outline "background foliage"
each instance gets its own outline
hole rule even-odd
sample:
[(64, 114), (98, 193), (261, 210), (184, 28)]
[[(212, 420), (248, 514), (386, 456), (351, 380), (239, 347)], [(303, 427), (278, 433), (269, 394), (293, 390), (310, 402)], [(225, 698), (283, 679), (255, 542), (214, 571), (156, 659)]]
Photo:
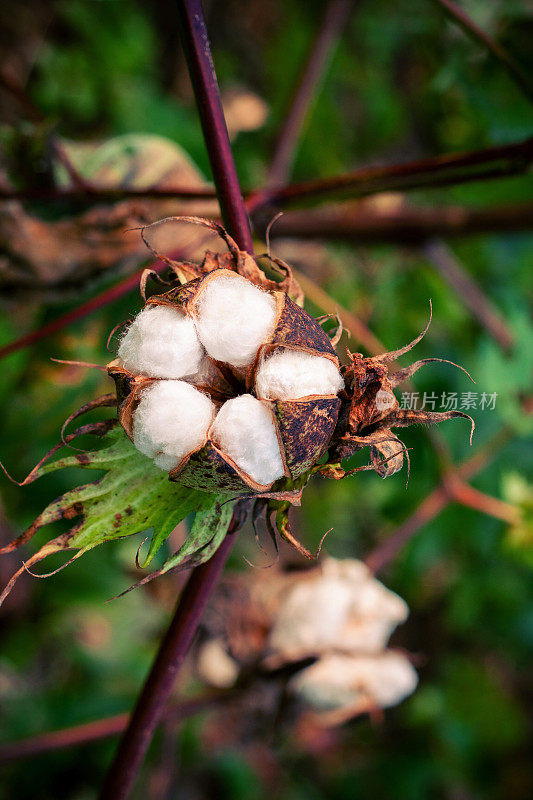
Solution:
[[(411, 617), (394, 641), (416, 654), (421, 681), (417, 692), (378, 724), (356, 719), (322, 742), (311, 742), (278, 724), (253, 747), (230, 741), (206, 751), (202, 737), (205, 715), (187, 722), (167, 741), (162, 733), (155, 744), (137, 796), (259, 798), (274, 794), (284, 800), (375, 797), (415, 800), (424, 797), (517, 799), (532, 795), (533, 779), (527, 753), (533, 685), (526, 669), (533, 650), (531, 491), (531, 423), (523, 409), (530, 391), (532, 333), (528, 311), (533, 239), (527, 234), (500, 234), (450, 240), (453, 251), (498, 307), (516, 338), (514, 351), (504, 354), (435, 270), (422, 249), (380, 245), (315, 244), (293, 249), (298, 267), (365, 322), (390, 350), (410, 340), (424, 327), (430, 297), (435, 318), (416, 358), (438, 356), (462, 363), (476, 378), (476, 391), (498, 392), (495, 411), (475, 411), (478, 447), (506, 424), (509, 439), (472, 483), (477, 489), (525, 508), (524, 522), (514, 529), (482, 513), (454, 503), (419, 531), (382, 578), (410, 604)], [(355, 7), (307, 122), (294, 167), (295, 180), (326, 176), (371, 163), (386, 163), (509, 142), (531, 135), (533, 114), (524, 97), (490, 57), (445, 20), (436, 5), (426, 1), (361, 0)], [(107, 605), (104, 601), (129, 586), (138, 574), (133, 567), (140, 536), (98, 549), (46, 582), (24, 577), (3, 610), (0, 682), (2, 736), (6, 741), (129, 709), (144, 676), (176, 592), (176, 579), (170, 575)], [(95, 141), (130, 132), (157, 134), (180, 144), (206, 177), (210, 172), (177, 35), (172, 2), (153, 4), (132, 0), (69, 1), (49, 3), (6, 3), (2, 10), (4, 33), (15, 66), (30, 63), (27, 86), (30, 99), (63, 138)], [(209, 3), (208, 21), (221, 88), (252, 90), (268, 104), (268, 119), (258, 130), (240, 133), (232, 144), (243, 185), (254, 186), (264, 182), (272, 147), (324, 4), (316, 0)], [(106, 332), (141, 306), (134, 292), (57, 335), (2, 361), (0, 458), (17, 477), (23, 477), (55, 441), (64, 418), (89, 398), (110, 389), (103, 374), (50, 363), (50, 356), (106, 363)], [(329, 526), (335, 528), (326, 545), (331, 555), (361, 557), (405, 520), (439, 481), (439, 465), (425, 430), (410, 430), (403, 437), (411, 451), (412, 471), (407, 491), (401, 474), (383, 482), (372, 472), (339, 483), (316, 481), (295, 520), (301, 537), (311, 549)], [(34, 759), (3, 767), (0, 798), (52, 800), (93, 798), (114, 743), (103, 742)], [(43, 296), (6, 292), (0, 335), (5, 342), (56, 317), (118, 278), (110, 271), (79, 286)], [(531, 72), (532, 18), (522, 0), (470, 0), (462, 5)], [(82, 479), (75, 468), (22, 490), (4, 481), (1, 490), (3, 539), (23, 529), (51, 499)], [(531, 179), (519, 177), (412, 193), (409, 199), (428, 205), (451, 203), (470, 205), (531, 199)], [(436, 365), (416, 375), (417, 391), (469, 391), (464, 374)], [(459, 420), (441, 428), (455, 461), (469, 456), (466, 429)], [(246, 528), (229, 566), (248, 571), (241, 554), (257, 560), (252, 536)], [(178, 774), (167, 794), (157, 794), (156, 778), (169, 766), (178, 763)], [(31, 211), (57, 221), (71, 209), (34, 203)], [(5, 94), (4, 122), (19, 125), (20, 108)], [(21, 561), (15, 554), (0, 562), (2, 583)]]

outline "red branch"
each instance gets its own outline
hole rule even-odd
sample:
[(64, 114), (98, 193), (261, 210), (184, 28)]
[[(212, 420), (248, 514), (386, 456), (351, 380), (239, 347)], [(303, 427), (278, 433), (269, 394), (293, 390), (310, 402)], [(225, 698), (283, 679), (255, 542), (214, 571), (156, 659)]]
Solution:
[(316, 96), (316, 90), (326, 70), (334, 51), (337, 40), (347, 20), (353, 0), (330, 0), (318, 25), (316, 35), (311, 47), (297, 87), (274, 148), (274, 155), (268, 171), (267, 186), (275, 186), (285, 181), (290, 173), (301, 133), (312, 102)]
[[(198, 627), (206, 605), (231, 549), (233, 536), (227, 535), (220, 547), (209, 561), (194, 569), (183, 591), (173, 619), (158, 652), (152, 668), (139, 697), (100, 794), (99, 800), (126, 800), (129, 796), (155, 730), (161, 719), (176, 677)], [(181, 0), (178, 4), (182, 41), (196, 98), (223, 219), (229, 232), (241, 248), (253, 253), (252, 236), (238, 181), (221, 104), (202, 7), (200, 0)], [(228, 534), (235, 530), (237, 523), (233, 517)]]
[(451, 21), (458, 25), (473, 41), (481, 45), (503, 66), (510, 76), (528, 99), (533, 103), (533, 84), (505, 48), (496, 41), (478, 26), (463, 9), (451, 0), (431, 0), (441, 8)]
[[(455, 475), (453, 468), (444, 474), (441, 484), (427, 495), (410, 517), (393, 532), (386, 540), (381, 543), (366, 557), (365, 562), (374, 573), (378, 573), (391, 563), (403, 548), (421, 528), (433, 519), (452, 501), (462, 502), (465, 495), (464, 490), (456, 491), (457, 486), (461, 486), (485, 467), (496, 455), (501, 447), (509, 438), (509, 432), (505, 429), (499, 433), (477, 453), (455, 469)], [(490, 514), (493, 510), (493, 505), (485, 503), (483, 509), (479, 503), (476, 508)], [(468, 494), (469, 505), (473, 504), (472, 497), (475, 492), (478, 501), (480, 493), (473, 491)]]
[(298, 203), (321, 200), (334, 196), (360, 197), (386, 191), (431, 188), (484, 179), (502, 177), (525, 172), (533, 160), (533, 137), (522, 142), (461, 153), (447, 154), (390, 166), (367, 167), (339, 176), (294, 184), (271, 191), (270, 201), (284, 207)]

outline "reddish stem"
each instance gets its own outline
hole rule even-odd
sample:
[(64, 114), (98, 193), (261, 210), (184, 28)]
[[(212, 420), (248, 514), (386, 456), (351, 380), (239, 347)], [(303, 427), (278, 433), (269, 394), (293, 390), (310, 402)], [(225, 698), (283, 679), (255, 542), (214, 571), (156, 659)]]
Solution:
[(432, 0), (432, 2), (440, 7), (452, 22), (456, 24), (475, 42), (487, 49), (491, 54), (505, 69), (530, 102), (533, 102), (533, 84), (505, 48), (479, 27), (464, 10), (451, 0)]
[(107, 187), (85, 183), (85, 186), (75, 186), (71, 188), (51, 187), (31, 187), (18, 190), (11, 187), (0, 187), (0, 200), (14, 200), (27, 201), (31, 200), (48, 201), (63, 201), (87, 203), (94, 202), (117, 202), (126, 198), (131, 199), (140, 198), (198, 200), (206, 199), (211, 200), (216, 199), (216, 192), (212, 189), (208, 188), (180, 187), (162, 187), (154, 186), (149, 188)]
[(452, 237), (503, 232), (529, 231), (533, 229), (533, 202), (475, 208), (454, 205), (424, 206), (411, 205), (401, 197), (397, 197), (388, 204), (366, 202), (357, 204), (351, 203), (344, 205), (335, 204), (333, 208), (287, 211), (273, 226), (270, 235), (271, 239), (289, 237), (308, 239), (336, 239), (359, 243), (391, 242), (397, 244), (421, 244), (435, 236)]
[[(138, 288), (141, 272), (136, 272), (82, 304), (58, 317), (50, 323), (15, 340), (0, 348), (0, 359), (56, 333), (71, 324), (87, 316), (93, 312), (117, 300), (128, 292)], [(149, 267), (157, 272), (167, 267), (164, 262), (157, 261)]]
[(193, 570), (178, 602), (174, 616), (160, 647), (149, 675), (144, 685), (99, 796), (100, 800), (125, 800), (130, 794), (155, 730), (161, 719), (177, 675), (196, 632), (208, 600), (230, 552), (233, 542), (229, 534), (211, 559)]
[(290, 107), (274, 148), (274, 155), (268, 171), (267, 186), (274, 186), (286, 181), (291, 169), (302, 130), (311, 105), (316, 95), (316, 90), (326, 70), (334, 51), (337, 40), (347, 20), (353, 0), (330, 0), (319, 23), (315, 38), (312, 44), (295, 93), (292, 99)]
[(179, 0), (178, 7), (182, 42), (196, 99), (199, 114), (222, 215), (225, 226), (242, 249), (254, 253), (250, 227), (232, 154), (208, 37), (202, 6), (200, 0)]
[[(448, 504), (456, 499), (450, 488), (450, 476), (445, 476), (441, 484), (428, 494), (409, 518), (401, 525), (384, 541), (378, 544), (376, 548), (366, 557), (365, 562), (374, 573), (378, 573), (394, 560), (401, 550), (421, 528), (437, 516)], [(475, 455), (461, 464), (456, 470), (457, 480), (462, 483), (471, 478), (484, 468), (496, 456), (501, 446), (509, 439), (509, 432), (504, 428)], [(487, 511), (486, 507), (482, 510)]]
[[(175, 613), (135, 707), (100, 794), (100, 800), (126, 800), (129, 796), (155, 730), (162, 716), (177, 674), (199, 625), (205, 607), (232, 547), (233, 536), (227, 535), (220, 547), (209, 561), (193, 570), (183, 591)], [(239, 185), (228, 137), (201, 4), (199, 0), (181, 0), (178, 4), (181, 27), (181, 36), (198, 105), (223, 219), (229, 232), (241, 248), (253, 253), (252, 236)], [(229, 534), (236, 528), (237, 524), (235, 516), (230, 524)]]
[(480, 287), (470, 275), (465, 271), (453, 252), (443, 241), (437, 239), (427, 242), (423, 249), (429, 259), (452, 289), (455, 295), (471, 312), (500, 346), (505, 351), (510, 350), (514, 343), (514, 338), (505, 321), (496, 307), (485, 295)]
[[(384, 191), (431, 188), (477, 180), (507, 176), (524, 172), (533, 160), (533, 137), (522, 142), (461, 153), (446, 154), (390, 166), (366, 167), (340, 176), (303, 182), (280, 188), (271, 192), (270, 202), (285, 206), (338, 195), (360, 197)], [(247, 204), (254, 205), (251, 197)]]

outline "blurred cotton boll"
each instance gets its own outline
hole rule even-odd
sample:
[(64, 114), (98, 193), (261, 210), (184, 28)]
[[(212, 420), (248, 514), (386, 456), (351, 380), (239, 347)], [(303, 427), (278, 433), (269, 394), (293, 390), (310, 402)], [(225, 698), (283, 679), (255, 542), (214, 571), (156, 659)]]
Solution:
[(229, 688), (233, 686), (238, 676), (239, 670), (238, 664), (228, 653), (223, 639), (212, 639), (204, 644), (200, 649), (197, 661), (197, 669), (200, 678), (210, 685), (219, 688)]
[(395, 706), (415, 691), (418, 681), (417, 674), (407, 657), (401, 653), (389, 650), (374, 655), (334, 654), (325, 656), (293, 678), (290, 684), (291, 689), (315, 711), (325, 713), (323, 720), (325, 724), (339, 722), (361, 713)]
[(342, 560), (326, 559), (321, 571), (315, 571), (306, 579), (296, 584), (286, 595), (270, 634), (269, 647), (272, 658), (280, 660), (294, 660), (319, 653), (331, 648), (361, 652), (377, 652), (385, 646), (394, 628), (408, 618), (408, 607), (402, 599), (373, 577), (369, 570), (362, 562), (351, 559)]

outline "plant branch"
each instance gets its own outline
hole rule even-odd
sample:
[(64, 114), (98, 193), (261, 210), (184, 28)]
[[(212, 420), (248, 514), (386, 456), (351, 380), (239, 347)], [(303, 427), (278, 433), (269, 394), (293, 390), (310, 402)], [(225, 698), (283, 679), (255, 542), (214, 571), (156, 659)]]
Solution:
[(33, 200), (81, 203), (102, 202), (116, 202), (126, 199), (178, 199), (189, 200), (216, 199), (215, 189), (194, 187), (162, 187), (154, 186), (147, 188), (142, 188), (103, 186), (96, 185), (85, 182), (83, 186), (79, 185), (65, 188), (52, 186), (48, 187), (30, 187), (22, 189), (18, 189), (11, 187), (0, 187), (0, 200), (10, 200), (29, 201)]
[[(453, 500), (457, 500), (450, 488), (451, 481), (449, 474), (444, 476), (440, 485), (430, 492), (408, 519), (397, 528), (366, 557), (365, 562), (373, 573), (379, 573), (390, 563), (394, 560), (401, 550), (414, 536), (421, 528), (433, 519)], [(509, 438), (509, 431), (504, 428), (477, 453), (456, 468), (456, 482), (463, 484), (489, 464)], [(485, 506), (484, 511), (490, 513)]]
[[(210, 595), (223, 568), (232, 546), (232, 533), (239, 525), (234, 515), (225, 539), (211, 559), (193, 570), (183, 591), (173, 619), (161, 645), (150, 673), (139, 697), (100, 794), (100, 800), (126, 800), (129, 796), (155, 730), (161, 718), (177, 674), (196, 632)], [(242, 197), (230, 146), (200, 0), (179, 0), (178, 7), (181, 29), (181, 37), (188, 63), (223, 219), (228, 230), (241, 248), (253, 253), (251, 230)]]
[(229, 533), (211, 559), (193, 570), (178, 602), (174, 616), (162, 642), (153, 665), (132, 713), (99, 796), (100, 800), (125, 800), (130, 794), (156, 728), (162, 717), (177, 675), (197, 630), (209, 598), (218, 578), (222, 571), (233, 544), (233, 536)]
[(463, 268), (450, 248), (442, 240), (434, 239), (427, 242), (422, 249), (425, 254), (454, 292), (455, 296), (466, 306), (505, 352), (510, 350), (514, 343), (514, 338), (505, 321), (496, 307), (485, 295), (478, 284), (474, 280)]
[[(73, 323), (114, 302), (129, 292), (138, 288), (141, 275), (143, 270), (140, 270), (125, 278), (113, 286), (111, 286), (84, 303), (58, 317), (50, 323), (40, 328), (22, 336), (0, 348), (0, 360), (14, 352), (36, 343), (58, 332)], [(161, 260), (157, 260), (149, 266), (153, 271), (160, 272), (168, 267)]]
[(338, 205), (331, 209), (287, 211), (276, 222), (270, 232), (270, 238), (293, 237), (308, 239), (336, 239), (359, 243), (369, 243), (420, 244), (435, 236), (458, 237), (487, 233), (533, 231), (533, 202), (527, 202), (505, 205), (497, 205), (484, 208), (472, 208), (451, 205), (426, 207), (408, 204), (401, 196), (386, 204), (365, 202), (357, 205), (349, 204), (346, 208)]
[(533, 103), (533, 84), (506, 49), (478, 26), (464, 10), (451, 0), (431, 0), (434, 4), (439, 6), (448, 18), (454, 23), (458, 25), (469, 38), (486, 49), (504, 68), (529, 101)]
[(348, 18), (354, 0), (330, 0), (318, 25), (316, 34), (310, 49), (289, 109), (275, 145), (273, 158), (268, 171), (267, 186), (276, 186), (286, 181), (291, 171), (301, 133), (317, 90), (333, 55), (337, 41)]
[[(125, 730), (130, 718), (129, 713), (123, 713), (54, 731), (50, 731), (23, 739), (5, 743), (0, 745), (0, 764), (16, 760), (38, 756), (50, 752), (88, 744), (117, 736)], [(170, 705), (165, 712), (165, 718), (177, 717), (184, 719), (204, 710), (226, 702), (234, 697), (234, 690), (227, 690), (194, 698)]]
[[(522, 142), (460, 153), (447, 154), (389, 166), (365, 167), (347, 174), (289, 185), (271, 191), (270, 202), (285, 207), (305, 202), (319, 201), (338, 196), (360, 197), (387, 191), (433, 188), (484, 179), (504, 177), (525, 172), (533, 160), (533, 137)], [(249, 197), (248, 202), (248, 211), (255, 210), (254, 197)]]
[(208, 37), (202, 6), (200, 0), (178, 0), (181, 39), (188, 66), (217, 193), (224, 225), (243, 250), (253, 251), (251, 231), (232, 154)]
[[(255, 214), (273, 204), (288, 206), (313, 202), (321, 202), (336, 196), (361, 197), (388, 191), (420, 189), (454, 185), (472, 181), (505, 177), (525, 173), (533, 160), (533, 138), (521, 142), (462, 153), (455, 153), (381, 167), (365, 167), (344, 175), (282, 186), (275, 189), (262, 188), (246, 193), (245, 207), (249, 214)], [(165, 187), (152, 187), (144, 189), (103, 187), (90, 185), (82, 189), (39, 188), (15, 189), (11, 187), (0, 187), (0, 199), (80, 201), (120, 200), (127, 198), (161, 199), (166, 198), (199, 199), (214, 199), (215, 193), (211, 188)]]

